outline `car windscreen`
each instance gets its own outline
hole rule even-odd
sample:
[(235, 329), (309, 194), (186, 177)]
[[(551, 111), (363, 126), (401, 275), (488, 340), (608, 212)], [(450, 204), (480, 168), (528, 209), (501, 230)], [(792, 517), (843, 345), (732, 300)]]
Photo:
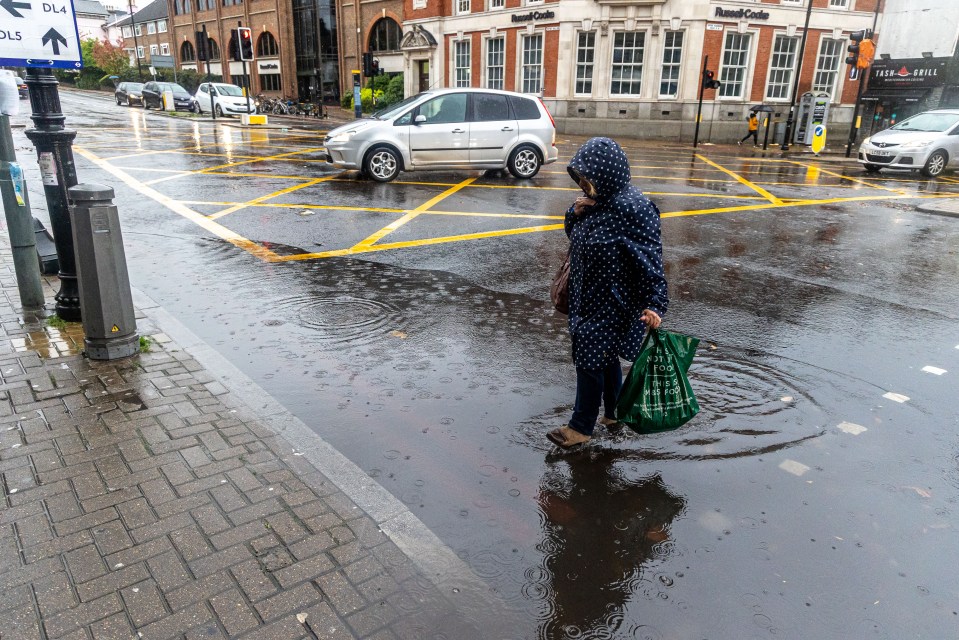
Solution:
[(397, 103), (372, 114), (372, 117), (381, 120), (387, 120), (401, 113), (404, 109), (417, 100), (421, 98), (424, 94), (421, 93), (403, 100)]
[(143, 89), (144, 85), (140, 83), (127, 83), (124, 88), (128, 91), (140, 91)]
[(158, 86), (161, 91), (171, 91), (177, 93), (187, 93), (185, 89), (179, 85), (174, 83), (158, 83)]
[(240, 87), (232, 85), (215, 85), (216, 90), (220, 95), (231, 96), (235, 96), (242, 97), (243, 95), (242, 89)]
[(904, 131), (941, 132), (947, 131), (959, 121), (959, 114), (945, 113), (923, 113), (910, 118), (893, 126), (891, 130)]

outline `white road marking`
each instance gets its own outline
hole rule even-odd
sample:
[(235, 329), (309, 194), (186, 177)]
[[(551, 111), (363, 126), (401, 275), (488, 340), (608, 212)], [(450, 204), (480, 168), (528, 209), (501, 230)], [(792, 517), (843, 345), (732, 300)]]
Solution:
[(947, 372), (947, 370), (932, 366), (926, 366), (922, 368), (922, 371), (936, 375), (940, 376)]
[(899, 403), (903, 403), (909, 400), (909, 397), (901, 394), (890, 392), (886, 392), (882, 397), (893, 401)]
[(797, 476), (801, 476), (811, 469), (810, 467), (794, 460), (787, 459), (778, 465), (780, 469)]
[(847, 422), (843, 422), (836, 426), (840, 430), (846, 433), (853, 435), (858, 435), (868, 430), (866, 428), (858, 424)]

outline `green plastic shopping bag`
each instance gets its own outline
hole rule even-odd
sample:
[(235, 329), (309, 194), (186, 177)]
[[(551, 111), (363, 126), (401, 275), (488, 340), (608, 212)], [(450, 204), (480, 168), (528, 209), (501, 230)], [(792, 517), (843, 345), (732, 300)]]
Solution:
[(653, 330), (648, 332), (640, 351), (626, 378), (617, 403), (617, 418), (637, 433), (651, 433), (674, 430), (692, 419), (700, 410), (686, 374), (695, 354), (699, 339), (662, 330)]

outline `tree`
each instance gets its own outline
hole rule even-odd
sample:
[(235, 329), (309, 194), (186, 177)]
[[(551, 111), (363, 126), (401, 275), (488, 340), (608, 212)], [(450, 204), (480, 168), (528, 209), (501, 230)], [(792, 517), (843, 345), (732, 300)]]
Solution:
[(86, 38), (81, 41), (81, 52), (84, 68), (97, 68), (97, 66), (92, 55), (93, 49), (98, 40), (91, 38)]
[(119, 75), (125, 70), (130, 68), (129, 55), (121, 46), (122, 41), (118, 40), (116, 45), (105, 39), (101, 41), (95, 41), (91, 50), (91, 56), (96, 66), (102, 70), (106, 75)]

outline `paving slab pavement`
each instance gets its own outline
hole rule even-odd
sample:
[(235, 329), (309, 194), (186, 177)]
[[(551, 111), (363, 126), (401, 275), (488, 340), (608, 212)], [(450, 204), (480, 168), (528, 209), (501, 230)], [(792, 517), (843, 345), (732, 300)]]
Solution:
[[(434, 637), (465, 638), (510, 637), (509, 615), (481, 581), (398, 501), (144, 295), (136, 293), (138, 330), (152, 341), (149, 352), (113, 362), (94, 362), (82, 356), (82, 325), (48, 326), (45, 312), (20, 310), (6, 231), (0, 234), (0, 321), (4, 335), (0, 341), (0, 576), (0, 639), (181, 638), (375, 638), (379, 640)], [(54, 277), (44, 282), (49, 307), (58, 283)]]

